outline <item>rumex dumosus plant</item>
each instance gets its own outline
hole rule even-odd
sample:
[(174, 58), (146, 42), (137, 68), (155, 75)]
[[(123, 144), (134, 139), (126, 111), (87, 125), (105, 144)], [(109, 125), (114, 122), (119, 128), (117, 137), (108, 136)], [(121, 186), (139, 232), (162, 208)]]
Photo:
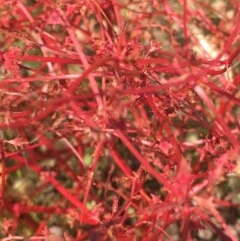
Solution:
[[(239, 32), (240, 24), (239, 5), (237, 1), (161, 1), (93, 0), (77, 1), (17, 0), (13, 1), (1, 1), (0, 16), (0, 60), (1, 66), (0, 79), (0, 103), (1, 205), (1, 240), (8, 240), (140, 240), (239, 240), (239, 131), (240, 127), (239, 92)], [(51, 226), (60, 226), (64, 233), (60, 236), (51, 233)]]

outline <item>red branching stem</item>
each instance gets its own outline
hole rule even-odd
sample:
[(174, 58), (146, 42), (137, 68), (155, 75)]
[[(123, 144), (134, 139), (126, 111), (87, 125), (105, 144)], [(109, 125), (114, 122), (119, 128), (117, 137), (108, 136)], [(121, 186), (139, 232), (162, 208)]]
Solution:
[(118, 26), (120, 29), (121, 32), (123, 29), (123, 19), (121, 13), (120, 15), (120, 10), (119, 3), (115, 0), (111, 0), (113, 5), (115, 16), (116, 14), (117, 23), (118, 21)]
[[(94, 63), (84, 71), (80, 77), (78, 78), (69, 86), (68, 91), (67, 93), (71, 93), (75, 91), (73, 90), (76, 90), (77, 86), (79, 86), (80, 83), (87, 77), (88, 77), (89, 74), (91, 74), (91, 72), (99, 67), (109, 61), (113, 61), (116, 60), (112, 57), (108, 56), (109, 57), (103, 57), (103, 58), (99, 60)], [(99, 92), (98, 92), (94, 94), (99, 94)]]
[(132, 177), (132, 173), (130, 169), (122, 159), (119, 155), (116, 150), (112, 149), (109, 148), (109, 151), (114, 160), (120, 169), (121, 169), (125, 176), (129, 177), (130, 178)]
[[(201, 209), (205, 212), (198, 213), (199, 216), (209, 225), (217, 234), (223, 238), (223, 240), (228, 240), (237, 241), (231, 230), (224, 220), (220, 213), (218, 212), (213, 203), (212, 200), (205, 200), (199, 197), (197, 198), (195, 197), (198, 201), (201, 206)], [(206, 210), (207, 210), (212, 213), (212, 214), (219, 224), (223, 229), (225, 232), (225, 233), (212, 222), (205, 214)]]
[(165, 178), (162, 174), (156, 171), (149, 163), (137, 150), (128, 139), (121, 130), (119, 130), (119, 129), (115, 131), (116, 134), (122, 141), (126, 146), (138, 160), (146, 169), (147, 171), (161, 183), (165, 186), (164, 187), (170, 191), (173, 191), (173, 189), (171, 185)]
[(237, 98), (233, 95), (227, 92), (213, 83), (208, 81), (209, 82), (203, 83), (203, 84), (209, 87), (213, 90), (217, 92), (222, 95), (226, 96), (229, 100), (234, 102), (239, 105), (240, 105), (240, 99)]
[(83, 220), (84, 216), (86, 207), (86, 205), (93, 180), (93, 176), (98, 162), (102, 152), (103, 148), (103, 142), (99, 142), (96, 147), (95, 151), (93, 155), (93, 162), (90, 168), (89, 167), (88, 175), (88, 179), (87, 183), (84, 197), (83, 202), (83, 209), (81, 211), (80, 220), (80, 224), (81, 224), (85, 221)]
[(75, 207), (80, 211), (81, 210), (83, 210), (83, 204), (74, 196), (62, 185), (54, 178), (53, 177), (49, 177), (48, 180), (56, 189), (60, 194), (66, 198), (66, 200), (67, 200)]
[(223, 49), (223, 52), (228, 52), (228, 51), (231, 47), (233, 45), (234, 41), (239, 33), (240, 25), (240, 15), (239, 8), (236, 15), (236, 23), (234, 27), (232, 29), (230, 33), (230, 35), (227, 40)]
[(1, 179), (0, 183), (1, 181), (0, 194), (0, 199), (4, 199), (4, 191), (5, 187), (6, 171), (6, 166), (5, 155), (3, 141), (4, 140), (0, 139), (0, 145), (1, 161), (1, 167), (0, 165), (1, 171)]
[[(238, 169), (240, 117), (237, 112), (240, 101), (237, 89), (240, 79), (237, 63), (240, 51), (238, 35), (240, 27), (239, 3), (233, 0), (217, 4), (212, 1), (191, 1), (186, 0), (170, 1), (130, 1), (107, 0), (101, 1), (54, 1), (48, 0), (24, 1), (8, 0), (1, 5), (0, 18), (1, 47), (0, 54), (1, 75), (0, 80), (0, 138), (0, 208), (4, 220), (0, 219), (0, 224), (3, 229), (2, 239), (6, 241), (12, 239), (25, 240), (20, 234), (23, 228), (18, 229), (20, 236), (13, 236), (19, 225), (36, 234), (27, 240), (50, 239), (47, 229), (49, 219), (57, 215), (68, 222), (70, 228), (77, 228), (75, 239), (80, 241), (88, 239), (121, 240), (172, 240), (175, 233), (184, 240), (194, 240), (192, 229), (210, 228), (224, 241), (237, 240), (230, 228), (237, 230), (236, 223), (230, 226), (225, 210), (240, 207), (224, 197), (216, 198), (223, 187), (218, 183), (222, 180), (230, 185), (228, 175), (237, 175)], [(50, 194), (57, 203), (53, 203), (48, 198), (42, 202), (42, 196), (48, 193), (49, 184), (55, 191)], [(227, 197), (235, 196), (236, 190), (226, 190)], [(83, 157), (93, 155), (91, 165)], [(32, 212), (36, 213), (39, 219), (32, 220)], [(170, 224), (177, 228), (173, 234)]]
[(227, 66), (230, 67), (232, 63), (239, 53), (240, 51), (240, 45), (239, 47), (234, 50), (234, 51), (227, 60)]
[(232, 145), (236, 147), (238, 144), (236, 138), (231, 131), (218, 112), (212, 101), (207, 95), (203, 89), (203, 88), (198, 85), (196, 85), (194, 89), (195, 91), (199, 96), (207, 105), (211, 111), (212, 111), (216, 118), (218, 122), (225, 132), (232, 144)]
[[(73, 204), (77, 209), (82, 210), (83, 206), (83, 204), (75, 197), (62, 185), (53, 177), (51, 176), (46, 180), (48, 181), (57, 189), (59, 193), (65, 197), (69, 202)], [(41, 170), (41, 168), (35, 163), (31, 165), (28, 166), (37, 173), (39, 173)], [(25, 159), (24, 158), (20, 156), (16, 156), (17, 160), (22, 163), (25, 163)]]
[[(21, 204), (19, 204), (18, 209), (19, 209), (21, 214), (26, 213), (32, 212), (41, 213), (50, 214), (54, 212), (55, 213), (60, 214), (64, 213), (61, 210), (56, 207), (52, 207), (38, 206), (33, 206)], [(13, 209), (14, 212), (13, 206), (6, 203), (5, 205), (7, 209)]]
[(188, 40), (187, 25), (187, 0), (183, 0), (183, 25), (184, 37), (186, 44)]
[(48, 57), (46, 56), (35, 56), (25, 55), (20, 58), (21, 61), (25, 61), (42, 62), (40, 63), (45, 62), (47, 62), (63, 64), (75, 64), (79, 65), (82, 63), (79, 60), (67, 58)]
[(0, 82), (0, 87), (3, 87), (7, 85), (5, 84), (13, 83), (17, 83), (15, 82), (19, 81), (27, 83), (30, 82), (41, 81), (46, 82), (54, 80), (69, 79), (76, 79), (82, 76), (79, 74), (71, 74), (69, 75), (65, 75), (47, 76), (32, 77), (26, 78), (18, 78), (16, 81), (16, 78), (7, 78), (2, 82)]
[[(103, 110), (103, 105), (101, 97), (99, 96), (99, 92), (100, 94), (95, 78), (90, 75), (89, 75), (92, 69), (93, 65), (92, 64), (90, 68), (88, 61), (76, 36), (73, 29), (67, 19), (63, 11), (59, 8), (57, 8), (58, 11), (64, 21), (65, 21), (68, 33), (73, 42), (80, 59), (82, 61), (84, 69), (86, 70), (83, 76), (88, 74), (90, 85), (94, 94), (96, 95), (95, 97), (99, 107), (99, 109)], [(76, 84), (77, 82), (82, 80), (77, 80), (79, 81), (75, 81), (75, 83), (74, 87), (76, 88)], [(71, 86), (70, 89), (71, 93), (73, 90), (73, 86)]]
[(27, 18), (28, 18), (29, 22), (34, 23), (34, 19), (26, 7), (22, 2), (18, 2), (17, 4), (18, 8), (22, 11)]
[(79, 166), (81, 167), (82, 171), (82, 173), (85, 168), (85, 164), (82, 157), (81, 156), (70, 142), (67, 138), (63, 137), (59, 132), (55, 131), (56, 134), (63, 139), (63, 140), (66, 144), (71, 150), (78, 159), (79, 161)]

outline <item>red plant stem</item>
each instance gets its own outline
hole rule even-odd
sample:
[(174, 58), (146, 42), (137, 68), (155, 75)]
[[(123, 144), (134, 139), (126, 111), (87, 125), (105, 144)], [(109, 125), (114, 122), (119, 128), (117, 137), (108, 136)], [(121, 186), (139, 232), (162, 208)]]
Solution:
[[(109, 148), (109, 151), (112, 157), (115, 161), (116, 163), (123, 172), (125, 176), (129, 178), (129, 179), (133, 179), (132, 171), (130, 169), (119, 155), (116, 150), (112, 149)], [(146, 193), (145, 193), (143, 189), (142, 189), (138, 191), (140, 192), (140, 193), (143, 197), (143, 198), (149, 202), (150, 200), (150, 199)]]
[[(53, 213), (57, 214), (61, 214), (64, 213), (60, 210), (58, 210), (58, 207), (53, 207), (37, 206), (33, 206), (21, 204), (18, 204), (18, 209), (19, 209), (21, 214), (24, 213), (34, 212), (41, 213), (51, 214)], [(5, 206), (8, 209), (14, 211), (14, 209), (12, 203), (6, 203)]]
[(221, 200), (215, 199), (214, 202), (215, 202), (217, 206), (228, 207), (240, 207), (240, 203), (234, 203), (231, 201)]
[(132, 178), (132, 171), (130, 169), (118, 154), (116, 151), (117, 150), (111, 149), (110, 148), (108, 149), (112, 157), (118, 166), (122, 171), (126, 177), (131, 178)]
[(18, 2), (17, 5), (20, 10), (21, 10), (31, 23), (34, 23), (34, 19), (28, 10), (22, 2)]
[[(168, 59), (161, 57), (163, 58), (148, 58), (142, 59), (140, 58), (136, 60), (136, 63), (140, 65), (145, 64), (143, 65), (154, 64), (160, 64), (162, 68), (163, 67), (165, 66), (162, 65), (166, 65), (165, 67), (169, 67), (168, 64), (169, 65), (171, 61)], [(187, 64), (186, 65), (187, 67)]]
[[(221, 226), (222, 228), (217, 227), (204, 212), (198, 212), (198, 214), (203, 221), (207, 224), (207, 227), (211, 227), (213, 231), (218, 235), (216, 236), (222, 237), (220, 238), (224, 241), (237, 241), (233, 234), (232, 236), (232, 231), (228, 228), (224, 221), (219, 223)], [(212, 213), (213, 215), (217, 220), (219, 222), (219, 218), (214, 215), (218, 214), (216, 215), (219, 216), (221, 215), (216, 211), (218, 213)], [(222, 229), (223, 227), (224, 231)], [(222, 216), (221, 219), (222, 221)], [(226, 233), (223, 232), (225, 231)]]
[[(144, 241), (153, 241), (158, 240), (158, 236), (161, 234), (163, 234), (167, 237), (169, 241), (174, 241), (170, 235), (162, 228), (158, 225), (155, 227), (157, 228), (155, 232), (149, 237), (148, 238), (143, 240)], [(151, 229), (150, 230), (151, 233), (154, 227)], [(161, 238), (160, 240), (162, 240)], [(163, 240), (165, 240), (164, 238)]]
[[(102, 100), (98, 93), (100, 93), (95, 79), (90, 75), (91, 69), (93, 66), (92, 64), (89, 68), (89, 64), (86, 56), (85, 55), (73, 29), (67, 19), (67, 18), (64, 13), (60, 8), (57, 8), (57, 10), (60, 15), (64, 21), (65, 22), (68, 33), (75, 47), (78, 54), (79, 58), (82, 62), (83, 66), (86, 71), (89, 78), (90, 85), (94, 94), (96, 95), (95, 97), (98, 104), (99, 109), (101, 109), (102, 111), (103, 105)], [(75, 85), (70, 86), (71, 92), (73, 91), (73, 86), (77, 87), (76, 84), (79, 81), (75, 81)]]
[(227, 40), (223, 49), (223, 52), (228, 52), (228, 51), (232, 46), (234, 41), (239, 33), (240, 25), (240, 18), (239, 5), (238, 7), (238, 11), (236, 11), (237, 15), (236, 13), (236, 22), (235, 26), (231, 29), (230, 34), (230, 35)]
[[(60, 103), (59, 104), (64, 102), (63, 99), (62, 100), (57, 100), (54, 106), (53, 103), (49, 102), (48, 108), (43, 112), (41, 112), (35, 116), (34, 117), (34, 118), (27, 123), (26, 122), (25, 120), (19, 120), (15, 122), (10, 123), (6, 123), (0, 124), (0, 129), (8, 128), (13, 127), (15, 128), (25, 126), (30, 124), (32, 120), (32, 122), (33, 122), (41, 120), (51, 113), (56, 111), (57, 107), (60, 107), (56, 105), (57, 102), (60, 101)], [(69, 97), (63, 97), (66, 98), (71, 98)], [(76, 105), (75, 101), (74, 104)]]
[(41, 81), (46, 82), (54, 80), (69, 79), (76, 79), (82, 76), (79, 74), (69, 74), (71, 75), (66, 74), (68, 75), (64, 75), (48, 76), (41, 76), (25, 78), (18, 78), (16, 81), (16, 78), (11, 78), (7, 79), (7, 78), (2, 82), (0, 82), (0, 87), (3, 87), (10, 83), (17, 83), (15, 82), (20, 81), (24, 83), (26, 82), (26, 83), (30, 82)]
[[(57, 189), (59, 193), (63, 196), (78, 209), (81, 210), (82, 210), (83, 206), (83, 204), (75, 197), (63, 186), (53, 177), (51, 176), (46, 180), (48, 181)], [(40, 173), (41, 171), (41, 170), (40, 166), (36, 163), (29, 164), (29, 167), (37, 173)], [(24, 163), (26, 162), (24, 158), (21, 156), (17, 156), (17, 161), (21, 162), (19, 163)]]
[(13, 166), (6, 169), (6, 174), (7, 174), (17, 171), (19, 169), (20, 169), (26, 165), (22, 163), (18, 163), (20, 164), (17, 164)]
[(139, 88), (132, 89), (128, 89), (124, 90), (124, 94), (126, 95), (130, 94), (137, 95), (153, 93), (160, 91), (160, 90), (164, 90), (169, 89), (169, 87), (180, 85), (185, 83), (189, 83), (188, 81), (184, 80), (177, 80), (175, 81), (171, 81), (158, 86), (150, 86)]
[(205, 82), (207, 83), (203, 83), (203, 84), (222, 95), (226, 96), (229, 100), (234, 102), (239, 105), (240, 105), (240, 99), (237, 98), (233, 95), (227, 92), (216, 85), (214, 83), (210, 82)]
[(230, 56), (227, 60), (226, 63), (227, 61), (227, 66), (230, 67), (234, 59), (236, 58), (240, 51), (240, 45)]
[(238, 146), (238, 142), (237, 142), (236, 138), (231, 131), (218, 112), (212, 101), (207, 95), (202, 88), (198, 85), (194, 88), (195, 91), (199, 96), (207, 105), (209, 108), (214, 114), (218, 122), (225, 132), (229, 139), (231, 143), (234, 147), (236, 147)]
[[(31, 40), (24, 36), (15, 32), (11, 32), (11, 31), (0, 28), (0, 31), (9, 36), (11, 36), (17, 39), (23, 40), (24, 42), (32, 44), (34, 47), (34, 45), (39, 47), (42, 48), (44, 48), (43, 47), (48, 49), (52, 51), (51, 52), (59, 55), (65, 57), (69, 58), (70, 57), (76, 60), (78, 60), (78, 62), (82, 62), (80, 61), (78, 56), (75, 52), (65, 51), (60, 50), (59, 47), (55, 47), (51, 45), (44, 44), (35, 42), (34, 40)], [(38, 57), (37, 55), (36, 57)]]
[(68, 140), (68, 139), (62, 136), (59, 132), (55, 131), (56, 134), (63, 139), (63, 140), (66, 144), (71, 150), (77, 158), (79, 161), (79, 166), (82, 170), (82, 173), (85, 168), (85, 164), (82, 158), (75, 148), (74, 147)]
[(36, 56), (25, 55), (20, 58), (21, 61), (25, 61), (40, 62), (48, 62), (52, 63), (67, 64), (76, 64), (80, 65), (81, 64), (80, 60), (65, 58), (53, 57), (37, 56)]
[(115, 217), (119, 217), (122, 213), (123, 212), (125, 211), (123, 210), (127, 210), (127, 209), (130, 205), (132, 201), (132, 198), (129, 198), (126, 202), (115, 215)]
[(187, 26), (187, 0), (183, 0), (183, 25), (184, 37), (185, 43), (186, 45), (188, 41)]
[(111, 61), (115, 61), (115, 58), (108, 56), (107, 57), (103, 57), (103, 58), (97, 61), (87, 68), (86, 69), (79, 78), (76, 79), (69, 87), (67, 92), (68, 94), (74, 92), (82, 81), (94, 70), (96, 69), (107, 62)]
[[(19, 240), (26, 240), (26, 239), (26, 238), (22, 236), (12, 236), (12, 235), (9, 237), (3, 238), (2, 241), (6, 241)], [(33, 236), (29, 238), (27, 238), (27, 240), (33, 241), (40, 240), (46, 240), (46, 237), (44, 236)]]
[[(146, 99), (148, 104), (151, 108), (159, 120), (161, 124), (162, 128), (161, 126), (162, 129), (166, 120), (167, 122), (167, 119), (163, 117), (157, 108), (153, 100), (152, 96), (148, 95), (150, 96), (146, 96), (145, 99)], [(174, 148), (176, 159), (176, 160), (180, 160), (181, 158), (181, 152), (177, 141), (168, 125), (166, 125), (166, 132), (168, 133), (169, 137), (174, 145), (175, 148)]]
[(162, 174), (156, 171), (149, 163), (137, 150), (131, 143), (121, 130), (117, 129), (115, 132), (116, 134), (122, 141), (126, 146), (138, 160), (146, 169), (147, 171), (161, 183), (162, 183), (165, 188), (170, 191), (174, 192), (174, 191), (171, 185), (165, 178)]
[(60, 194), (64, 197), (71, 203), (79, 210), (83, 210), (83, 204), (75, 197), (62, 185), (54, 178), (52, 177), (48, 177), (48, 181), (57, 189)]
[[(97, 9), (96, 14), (98, 21), (101, 27), (101, 39), (104, 40), (106, 39), (109, 43), (111, 45), (113, 45), (113, 40), (111, 38), (112, 33), (115, 33), (114, 28), (111, 22), (108, 17), (105, 13), (104, 11), (98, 3), (94, 0), (91, 2), (93, 2)], [(104, 24), (103, 25), (103, 20), (106, 20), (107, 24), (106, 28)], [(94, 8), (93, 4), (92, 7), (93, 8)]]
[[(129, 198), (129, 197), (122, 193), (121, 190), (116, 189), (110, 186), (109, 185), (108, 190), (112, 191), (117, 194), (118, 194), (118, 196), (123, 198), (125, 201), (126, 202), (128, 202)], [(135, 203), (132, 203), (132, 205), (137, 211), (138, 207)], [(118, 212), (119, 215), (121, 212)], [(117, 215), (114, 216), (117, 217)]]
[(173, 79), (166, 83), (156, 86), (150, 86), (139, 88), (132, 89), (134, 88), (124, 90), (123, 94), (125, 95), (134, 94), (132, 95), (137, 95), (146, 94), (155, 93), (162, 90), (169, 90), (170, 87), (180, 86), (184, 84), (186, 84), (190, 86), (196, 82), (202, 77), (206, 75), (207, 71), (205, 69), (204, 71), (200, 73), (197, 75), (191, 74), (187, 76), (187, 77), (183, 79), (178, 79), (180, 78)]
[(5, 180), (6, 178), (6, 167), (5, 154), (4, 150), (3, 139), (0, 139), (0, 145), (1, 161), (1, 179), (0, 196), (0, 200), (3, 200), (0, 202), (3, 202), (4, 198)]
[(121, 13), (120, 15), (121, 11), (121, 8), (120, 10), (119, 5), (117, 1), (115, 0), (111, 0), (113, 5), (114, 11), (118, 24), (118, 25), (120, 29), (121, 32), (123, 29), (123, 19)]
[(80, 224), (83, 224), (83, 220), (85, 212), (87, 200), (88, 200), (89, 193), (92, 185), (93, 177), (96, 167), (102, 152), (103, 148), (103, 143), (101, 142), (99, 142), (96, 147), (95, 151), (93, 155), (93, 162), (89, 170), (88, 175), (88, 179), (87, 184), (83, 201), (83, 209), (81, 211), (80, 220)]

